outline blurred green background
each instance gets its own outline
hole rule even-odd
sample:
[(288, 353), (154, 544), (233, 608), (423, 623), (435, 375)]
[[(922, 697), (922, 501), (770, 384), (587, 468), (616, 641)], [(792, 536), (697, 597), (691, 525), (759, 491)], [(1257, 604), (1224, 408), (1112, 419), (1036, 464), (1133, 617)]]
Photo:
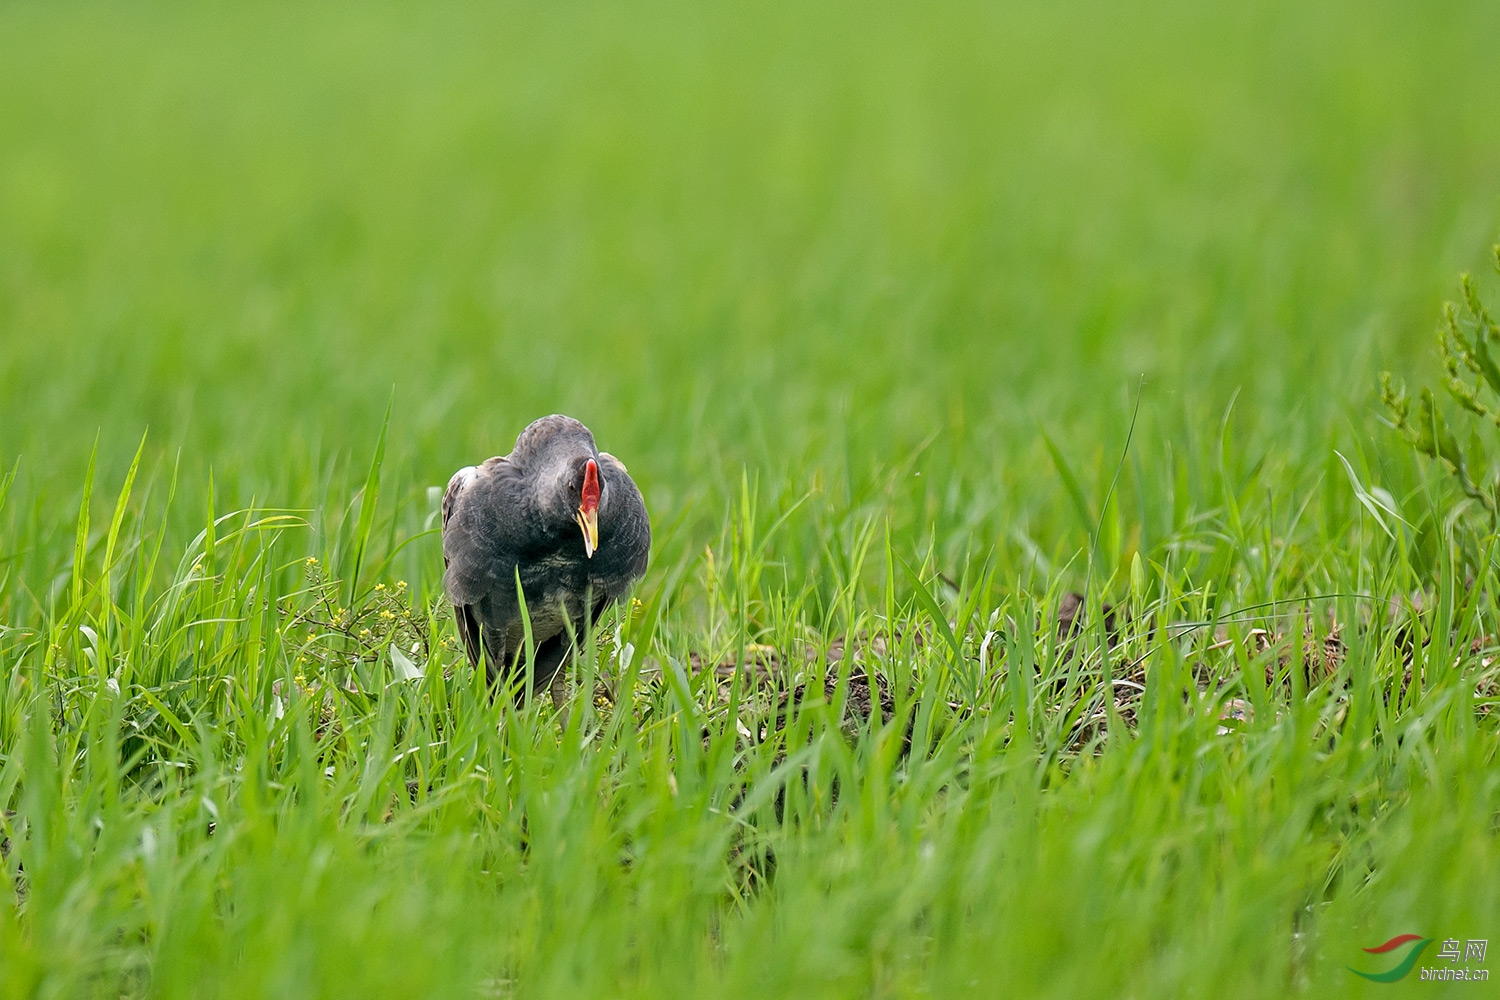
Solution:
[(1321, 436), (1370, 395), (1376, 370), (1425, 358), (1437, 302), (1500, 230), (1496, 6), (1484, 3), (1067, 4), (679, 5), (6, 4), (0, 19), (0, 451), (46, 492), (75, 490), (97, 431), (104, 468), (122, 469), (147, 425), (157, 454), (180, 449), (194, 480), (212, 467), (226, 501), (305, 505), (309, 472), (336, 454), (368, 454), (393, 385), (392, 450), (421, 482), (440, 485), (455, 467), (506, 449), (524, 422), (547, 411), (573, 412), (631, 464), (661, 510), (741, 466), (842, 469), (857, 479), (936, 435), (966, 484), (1013, 514), (1052, 489), (1038, 422), (1074, 449), (1119, 448), (1137, 380), (1145, 375), (1144, 421), (1216, 426), (1234, 393), (1245, 431), (1292, 446)]

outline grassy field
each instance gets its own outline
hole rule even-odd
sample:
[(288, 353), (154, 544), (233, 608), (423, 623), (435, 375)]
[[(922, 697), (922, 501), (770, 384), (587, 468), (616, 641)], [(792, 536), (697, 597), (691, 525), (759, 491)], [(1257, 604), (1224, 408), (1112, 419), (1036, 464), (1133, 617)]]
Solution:
[[(1379, 418), (1378, 373), (1438, 384), (1432, 332), (1464, 269), (1500, 298), (1486, 255), (1500, 232), (1500, 7), (1482, 2), (651, 5), (5, 3), (0, 8), (0, 802), (7, 891), (0, 894), (0, 997), (863, 996), (1214, 997), (1484, 995), (1487, 985), (1365, 982), (1392, 961), (1359, 951), (1394, 936), (1500, 939), (1500, 626), (1489, 520)], [(460, 653), (441, 599), (435, 492), (456, 468), (504, 451), (532, 417), (561, 410), (583, 419), (640, 482), (656, 528), (652, 567), (633, 604), (593, 637), (570, 713), (493, 704)], [(1086, 595), (1074, 634), (1058, 631), (1066, 593)], [(1461, 441), (1481, 464), (1494, 426)]]

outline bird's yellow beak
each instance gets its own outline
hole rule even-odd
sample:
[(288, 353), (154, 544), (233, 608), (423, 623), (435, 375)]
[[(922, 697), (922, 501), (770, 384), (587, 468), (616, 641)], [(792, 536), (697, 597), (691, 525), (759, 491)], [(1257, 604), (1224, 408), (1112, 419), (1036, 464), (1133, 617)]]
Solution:
[(597, 464), (592, 458), (586, 462), (584, 481), (581, 490), (581, 503), (575, 515), (575, 520), (583, 534), (586, 556), (590, 559), (599, 546), (598, 521), (598, 508), (601, 492)]
[(597, 508), (587, 510), (580, 506), (574, 517), (582, 532), (586, 554), (590, 559), (599, 546), (598, 537)]

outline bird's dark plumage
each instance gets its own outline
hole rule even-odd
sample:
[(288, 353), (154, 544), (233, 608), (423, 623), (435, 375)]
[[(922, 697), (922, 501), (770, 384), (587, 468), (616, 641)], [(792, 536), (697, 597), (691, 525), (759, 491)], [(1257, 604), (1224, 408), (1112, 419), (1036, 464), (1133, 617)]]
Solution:
[[(451, 478), (442, 501), (443, 546), (446, 569), (444, 581), (469, 660), (477, 665), (483, 652), (490, 682), (509, 674), (523, 652), (525, 629), (516, 587), (518, 575), (535, 646), (533, 684), (542, 689), (594, 622), (645, 573), (650, 547), (650, 523), (640, 492), (620, 461), (597, 450), (591, 432), (578, 420), (555, 414), (533, 422), (518, 437), (511, 453), (459, 471)], [(596, 548), (590, 549), (589, 516), (597, 518)]]

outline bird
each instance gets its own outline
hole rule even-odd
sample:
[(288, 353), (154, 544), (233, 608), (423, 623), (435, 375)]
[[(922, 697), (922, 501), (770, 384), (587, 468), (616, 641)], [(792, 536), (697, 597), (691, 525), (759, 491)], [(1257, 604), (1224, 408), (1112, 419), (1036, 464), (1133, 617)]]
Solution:
[(441, 503), (444, 586), (469, 663), (477, 668), (483, 656), (490, 689), (515, 683), (518, 704), (529, 694), (517, 680), (524, 667), (527, 618), (531, 631), (533, 693), (548, 688), (561, 709), (566, 674), (560, 670), (604, 612), (646, 574), (651, 542), (650, 520), (640, 491), (619, 459), (598, 450), (591, 430), (573, 417), (555, 414), (535, 420), (519, 434), (511, 452), (459, 470), (449, 481)]

